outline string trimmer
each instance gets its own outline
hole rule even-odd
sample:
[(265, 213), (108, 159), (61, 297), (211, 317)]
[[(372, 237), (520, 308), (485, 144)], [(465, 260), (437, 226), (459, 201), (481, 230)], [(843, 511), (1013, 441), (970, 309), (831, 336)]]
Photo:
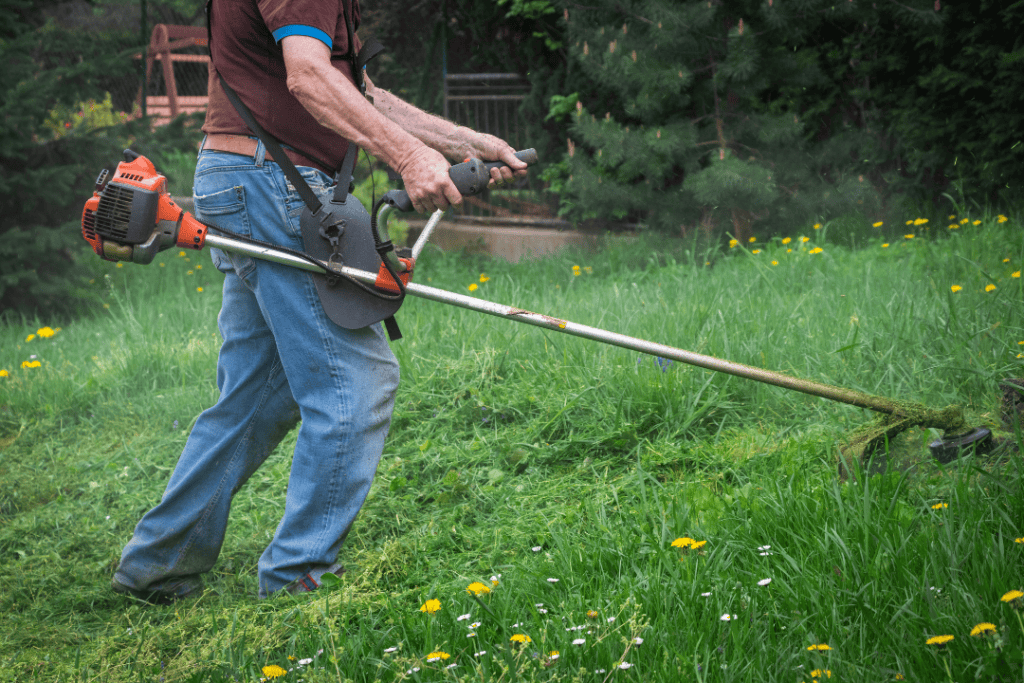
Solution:
[[(847, 465), (914, 425), (941, 430), (949, 436), (937, 443), (944, 448), (978, 445), (992, 434), (981, 428), (964, 432), (965, 422), (962, 407), (954, 406), (936, 410), (916, 403), (885, 398), (712, 357), (530, 311), (412, 282), (414, 264), (444, 212), (435, 211), (407, 255), (400, 259), (391, 254), (350, 248), (336, 250), (329, 260), (232, 234), (200, 221), (176, 205), (166, 191), (166, 181), (149, 160), (126, 149), (125, 158), (109, 181), (105, 169), (97, 180), (96, 192), (86, 203), (82, 219), (82, 234), (98, 255), (107, 260), (149, 264), (158, 252), (172, 247), (197, 250), (207, 246), (312, 272), (317, 277), (340, 279), (360, 285), (351, 295), (366, 297), (365, 308), (372, 309), (375, 295), (383, 311), (373, 323), (394, 312), (394, 294), (416, 296), (514, 321), (788, 389), (881, 413), (880, 419), (852, 435), (845, 446)], [(391, 190), (375, 205), (373, 219), (363, 210), (353, 212), (344, 231), (353, 244), (370, 241), (389, 244), (387, 221), (395, 211), (411, 211), (412, 205), (405, 191)], [(450, 168), (450, 177), (464, 196), (474, 195), (486, 189), (490, 169), (501, 162), (484, 162), (474, 159)], [(516, 155), (522, 160), (534, 164), (537, 153), (529, 149)], [(353, 326), (366, 326), (366, 316), (361, 313)]]

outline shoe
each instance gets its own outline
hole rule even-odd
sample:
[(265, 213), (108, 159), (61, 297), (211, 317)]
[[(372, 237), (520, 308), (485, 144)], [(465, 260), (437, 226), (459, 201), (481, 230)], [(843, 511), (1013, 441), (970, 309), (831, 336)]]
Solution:
[(326, 570), (316, 573), (308, 572), (286, 585), (281, 591), (292, 595), (296, 595), (317, 590), (323, 585), (320, 579), (324, 574), (329, 572), (339, 576), (345, 572), (345, 568), (342, 565), (336, 564)]
[(156, 605), (165, 605), (175, 603), (190, 597), (197, 596), (202, 590), (202, 584), (198, 579), (191, 577), (172, 578), (157, 585), (153, 588), (142, 590), (132, 588), (120, 582), (116, 578), (111, 580), (111, 588), (115, 593), (132, 597)]

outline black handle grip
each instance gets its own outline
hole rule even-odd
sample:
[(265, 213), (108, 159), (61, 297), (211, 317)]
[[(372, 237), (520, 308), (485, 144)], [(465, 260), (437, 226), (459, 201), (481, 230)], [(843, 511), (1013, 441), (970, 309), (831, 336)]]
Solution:
[[(484, 162), (478, 159), (470, 159), (465, 162), (454, 165), (449, 169), (449, 176), (462, 196), (470, 196), (481, 193), (487, 186), (490, 180), (490, 169), (508, 166), (500, 161)], [(385, 195), (385, 201), (400, 211), (408, 211), (413, 208), (406, 191), (394, 190)], [(534, 164), (539, 160), (535, 149), (531, 148), (515, 152), (515, 157), (528, 164)]]

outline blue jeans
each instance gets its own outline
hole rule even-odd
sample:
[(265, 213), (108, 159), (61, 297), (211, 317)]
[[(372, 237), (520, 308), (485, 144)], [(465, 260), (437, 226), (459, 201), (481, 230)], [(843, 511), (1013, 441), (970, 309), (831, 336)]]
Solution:
[[(198, 417), (160, 503), (143, 517), (123, 552), (114, 580), (141, 592), (194, 580), (212, 568), (223, 544), (232, 497), (301, 418), (282, 518), (258, 565), (260, 598), (300, 580), (304, 586), (327, 571), (336, 571), (339, 549), (368, 493), (380, 459), (390, 421), (399, 378), (398, 365), (379, 323), (359, 330), (346, 330), (331, 322), (322, 309), (311, 274), (290, 267), (211, 249), (215, 265), (226, 274), (218, 323), (223, 340), (217, 367), (219, 402)], [(299, 218), (304, 205), (275, 162), (265, 161), (262, 143), (254, 158), (208, 150), (200, 153), (194, 187), (196, 218), (246, 236), (302, 250)], [(299, 169), (316, 193), (326, 197), (330, 178), (314, 168)]]

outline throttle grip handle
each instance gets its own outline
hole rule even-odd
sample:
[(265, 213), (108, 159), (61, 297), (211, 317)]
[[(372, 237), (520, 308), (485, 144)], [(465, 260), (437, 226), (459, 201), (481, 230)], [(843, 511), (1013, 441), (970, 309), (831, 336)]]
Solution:
[[(449, 176), (462, 196), (471, 196), (483, 192), (490, 180), (490, 169), (508, 166), (502, 161), (483, 162), (479, 159), (470, 159), (462, 163), (454, 165), (449, 169)], [(392, 190), (385, 195), (383, 199), (386, 203), (399, 211), (405, 212), (412, 210), (412, 205), (406, 192), (401, 190)], [(539, 160), (535, 149), (532, 148), (516, 152), (514, 156), (528, 164), (534, 164)]]

